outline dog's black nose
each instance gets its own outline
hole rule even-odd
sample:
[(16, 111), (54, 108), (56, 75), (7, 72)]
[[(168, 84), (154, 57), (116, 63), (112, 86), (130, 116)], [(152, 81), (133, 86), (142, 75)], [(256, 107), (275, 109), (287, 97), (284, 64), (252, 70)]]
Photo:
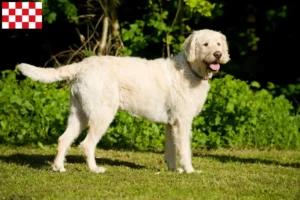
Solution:
[(218, 59), (221, 58), (222, 54), (220, 51), (216, 51), (213, 55)]

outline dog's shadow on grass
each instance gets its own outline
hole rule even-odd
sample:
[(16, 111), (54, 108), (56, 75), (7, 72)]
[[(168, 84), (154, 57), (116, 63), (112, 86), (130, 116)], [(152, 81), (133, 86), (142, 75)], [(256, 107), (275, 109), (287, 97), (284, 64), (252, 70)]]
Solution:
[[(26, 154), (16, 153), (18, 154), (14, 154), (7, 156), (0, 156), (0, 161), (2, 161), (8, 163), (14, 163), (19, 165), (28, 166), (32, 168), (39, 169), (46, 167), (50, 167), (53, 163), (54, 157), (53, 155), (48, 155), (30, 154)], [(98, 165), (122, 166), (125, 166), (134, 169), (143, 169), (147, 167), (127, 161), (108, 159), (110, 158), (95, 158)], [(86, 162), (83, 156), (79, 155), (67, 155), (66, 158), (66, 163), (86, 163)]]
[(284, 167), (299, 168), (300, 168), (300, 164), (299, 162), (291, 163), (285, 163), (274, 160), (271, 160), (259, 158), (244, 158), (231, 155), (225, 155), (209, 154), (205, 154), (197, 153), (193, 155), (195, 156), (202, 157), (211, 158), (215, 159), (223, 163), (232, 162), (237, 162), (247, 164), (252, 164), (259, 163), (269, 165), (275, 165)]

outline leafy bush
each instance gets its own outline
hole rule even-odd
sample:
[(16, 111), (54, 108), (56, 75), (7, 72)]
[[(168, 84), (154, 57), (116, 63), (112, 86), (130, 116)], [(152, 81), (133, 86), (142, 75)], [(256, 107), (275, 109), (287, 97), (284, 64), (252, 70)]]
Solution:
[(203, 146), (218, 147), (265, 147), (288, 148), (295, 148), (300, 147), (300, 138), (299, 127), (300, 129), (299, 116), (292, 115), (293, 107), (289, 101), (282, 95), (274, 98), (269, 91), (264, 89), (258, 90), (260, 86), (257, 82), (252, 82), (251, 86), (256, 88), (257, 91), (252, 90), (246, 82), (239, 80), (234, 80), (233, 76), (227, 75), (224, 78), (214, 79), (211, 85), (211, 89), (208, 98), (201, 115), (194, 120), (193, 127), (193, 147)]
[(280, 94), (284, 94), (286, 98), (290, 100), (297, 109), (298, 107), (298, 113), (300, 110), (300, 105), (299, 107), (300, 97), (300, 77), (295, 84), (286, 84), (276, 85), (272, 85), (272, 91), (271, 91), (273, 95)]
[[(211, 82), (211, 89), (207, 101), (201, 114), (193, 121), (193, 132), (192, 147), (198, 148), (243, 147), (276, 148), (300, 148), (300, 136), (299, 132), (300, 122), (300, 116), (292, 114), (293, 107), (284, 96), (273, 97), (269, 91), (260, 88), (258, 82), (253, 82), (249, 85), (245, 81), (235, 80), (232, 76), (228, 75), (223, 78), (215, 79)], [(15, 71), (3, 71), (0, 83), (0, 143), (21, 144), (56, 144), (58, 138), (63, 132), (66, 126), (66, 121), (69, 108), (69, 90), (61, 84), (44, 84), (32, 81), (27, 78), (21, 81), (17, 80)], [(99, 146), (107, 148), (126, 148), (144, 150), (153, 150), (163, 148), (164, 132), (164, 126), (140, 119), (132, 117), (129, 114), (119, 111)], [(78, 139), (82, 139), (83, 135)]]
[(145, 150), (158, 150), (163, 148), (164, 134), (164, 126), (145, 120), (139, 118), (135, 118), (123, 111), (119, 111), (116, 115), (115, 119), (108, 130), (107, 133), (101, 141), (99, 146), (109, 148), (115, 147), (120, 148), (134, 149)]
[(59, 1), (53, 0), (43, 0), (43, 15), (44, 21), (50, 24), (51, 24), (56, 21), (59, 16), (63, 16), (65, 18), (71, 23), (72, 22), (76, 22), (77, 24), (78, 20), (77, 15), (78, 9), (72, 1), (66, 0), (57, 0)]
[[(166, 57), (167, 53), (176, 54), (182, 50), (181, 45), (185, 38), (183, 34), (186, 31), (191, 32), (191, 28), (187, 22), (192, 19), (194, 20), (195, 16), (203, 16), (207, 18), (212, 18), (212, 13), (214, 9), (219, 7), (215, 4), (213, 4), (206, 0), (184, 0), (184, 5), (182, 9), (181, 17), (178, 17), (181, 6), (179, 4), (180, 2), (176, 1), (164, 2), (164, 8), (162, 3), (157, 1), (148, 0), (148, 5), (145, 9), (147, 10), (142, 18), (130, 23), (126, 21), (121, 23), (122, 40), (124, 43), (125, 47), (122, 51), (122, 55), (143, 56), (143, 52), (146, 47), (151, 44), (163, 44), (162, 49), (162, 57)], [(221, 2), (218, 6), (222, 6)]]
[(37, 143), (38, 141), (49, 144), (56, 143), (58, 137), (64, 130), (66, 119), (69, 109), (69, 105), (68, 101), (69, 97), (69, 90), (58, 84), (48, 84), (50, 85), (43, 84), (27, 79), (20, 81), (16, 78), (17, 75), (14, 71), (8, 70), (2, 72), (2, 78), (0, 82), (0, 142), (20, 145), (22, 144)]

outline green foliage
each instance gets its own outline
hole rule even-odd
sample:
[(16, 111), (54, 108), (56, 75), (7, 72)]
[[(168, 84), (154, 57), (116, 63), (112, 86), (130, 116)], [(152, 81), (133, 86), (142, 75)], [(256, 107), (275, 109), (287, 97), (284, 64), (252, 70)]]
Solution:
[(290, 97), (293, 96), (300, 95), (300, 82), (298, 81), (299, 82), (295, 84), (279, 85), (275, 86), (275, 90), (276, 90), (285, 95)]
[[(126, 46), (123, 50), (123, 55), (134, 55), (138, 54), (148, 46), (148, 43), (159, 43), (163, 42), (164, 46), (169, 45), (171, 50), (170, 54), (177, 54), (182, 50), (181, 45), (185, 38), (181, 32), (185, 30), (189, 32), (192, 31), (190, 27), (186, 21), (193, 19), (192, 15), (185, 14), (181, 21), (179, 21), (176, 11), (178, 7), (178, 1), (174, 1), (171, 8), (169, 7), (164, 8), (161, 2), (153, 0), (148, 0), (148, 12), (144, 14), (143, 19), (136, 20), (131, 25), (126, 22), (122, 23), (122, 38), (125, 45)], [(212, 12), (216, 5), (204, 0), (183, 0), (186, 4), (182, 11), (190, 13), (196, 13), (206, 17), (212, 17)], [(175, 12), (171, 13), (170, 10), (174, 10)], [(179, 28), (183, 25), (183, 29)], [(182, 23), (185, 22), (185, 25)]]
[(8, 70), (2, 72), (2, 77), (0, 81), (0, 143), (21, 144), (25, 144), (41, 142), (44, 143), (51, 144), (56, 142), (58, 137), (64, 130), (66, 119), (69, 109), (68, 98), (69, 100), (69, 93), (67, 89), (63, 88), (58, 84), (43, 84), (27, 79), (20, 81), (16, 78), (16, 72)]
[(97, 55), (94, 53), (96, 52), (94, 52), (90, 50), (83, 50), (84, 56), (85, 57), (89, 57)]
[(282, 8), (272, 9), (268, 10), (266, 14), (268, 20), (271, 21), (276, 19), (277, 18), (286, 18), (288, 9), (289, 8), (285, 5), (283, 5)]
[[(300, 148), (300, 138), (299, 127), (300, 129), (299, 117), (292, 114), (293, 107), (289, 101), (283, 96), (273, 97), (270, 92), (264, 89), (254, 92), (246, 82), (239, 80), (235, 80), (232, 76), (228, 75), (223, 78), (213, 80), (211, 86), (210, 92), (202, 113), (194, 122), (194, 134), (193, 147), (204, 146), (217, 147), (238, 147), (236, 146), (261, 147), (290, 148)], [(256, 88), (260, 87), (259, 83), (253, 81), (250, 85)]]
[[(292, 114), (293, 108), (289, 101), (283, 96), (273, 97), (269, 91), (261, 89), (258, 82), (247, 83), (228, 75), (223, 78), (215, 79), (211, 82), (211, 89), (202, 113), (193, 120), (193, 132), (192, 147), (197, 148), (244, 147), (275, 148), (300, 148), (300, 116)], [(58, 137), (64, 132), (69, 106), (69, 90), (58, 84), (44, 84), (32, 81), (28, 78), (20, 81), (16, 78), (16, 71), (3, 71), (0, 83), (0, 123), (0, 142), (20, 145), (32, 143), (41, 146), (45, 144), (56, 144)], [(107, 148), (126, 148), (144, 150), (155, 150), (163, 148), (164, 132), (164, 126), (141, 119), (135, 118), (124, 112), (119, 111), (99, 146)]]
[[(158, 43), (162, 41), (166, 42), (165, 37), (166, 37), (166, 33), (170, 31), (171, 27), (164, 22), (168, 17), (168, 11), (162, 10), (159, 4), (155, 3), (151, 0), (149, 0), (149, 8), (150, 13), (145, 14), (142, 20), (135, 20), (135, 22), (131, 24), (126, 23), (126, 22), (122, 24), (122, 38), (124, 43), (126, 47), (123, 51), (123, 55), (134, 55), (141, 51), (150, 43)], [(148, 28), (150, 30), (146, 36), (144, 29)], [(173, 39), (171, 35), (169, 38), (169, 43)]]
[[(128, 29), (124, 28), (122, 28), (122, 39), (124, 43), (128, 44), (123, 50), (122, 48), (122, 53), (124, 56), (128, 56), (132, 54), (133, 50), (135, 52), (137, 52), (144, 49), (147, 45), (147, 42), (148, 36), (144, 36), (143, 31), (144, 25), (145, 27), (145, 22), (140, 20), (136, 20), (134, 24), (130, 24)], [(127, 25), (127, 23), (124, 23), (124, 25)]]
[(50, 24), (56, 21), (58, 16), (64, 16), (69, 22), (73, 22), (77, 23), (78, 22), (77, 13), (78, 10), (74, 3), (73, 4), (72, 0), (43, 0), (43, 20), (49, 23)]
[(200, 14), (206, 17), (211, 17), (212, 15), (212, 11), (215, 7), (216, 4), (210, 2), (206, 0), (184, 0), (184, 1), (189, 8), (192, 12)]
[(114, 147), (130, 149), (149, 150), (157, 150), (163, 148), (164, 132), (164, 126), (145, 120), (138, 118), (132, 117), (127, 112), (119, 111), (116, 115), (115, 119), (108, 130), (106, 134), (100, 143), (101, 148), (102, 147), (110, 148)]
[(272, 84), (271, 87), (269, 82), (268, 88), (270, 88), (270, 92), (274, 95), (278, 94), (282, 94), (293, 103), (294, 107), (298, 110), (296, 111), (299, 115), (300, 113), (300, 102), (296, 99), (299, 99), (300, 95), (300, 79), (298, 79), (298, 81), (294, 84), (288, 84), (276, 85)]

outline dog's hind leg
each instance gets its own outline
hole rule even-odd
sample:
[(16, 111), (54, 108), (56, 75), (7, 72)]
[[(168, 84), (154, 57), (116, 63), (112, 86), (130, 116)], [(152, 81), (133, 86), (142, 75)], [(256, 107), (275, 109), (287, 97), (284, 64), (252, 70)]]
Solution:
[(87, 126), (87, 120), (86, 116), (81, 109), (80, 103), (78, 101), (72, 94), (71, 96), (71, 102), (70, 115), (69, 115), (67, 128), (63, 134), (59, 137), (58, 142), (57, 154), (53, 165), (53, 170), (56, 171), (62, 172), (66, 171), (64, 167), (64, 161), (67, 150), (70, 146), (72, 143)]
[(85, 139), (81, 142), (80, 146), (84, 153), (89, 168), (92, 172), (101, 173), (105, 172), (107, 170), (103, 167), (98, 167), (96, 163), (95, 156), (95, 149), (99, 141), (105, 133), (107, 129), (112, 121), (116, 112), (117, 112), (117, 106), (114, 108), (110, 106), (106, 105), (101, 105), (103, 106), (94, 107), (93, 111), (89, 117), (89, 130), (87, 135)]

